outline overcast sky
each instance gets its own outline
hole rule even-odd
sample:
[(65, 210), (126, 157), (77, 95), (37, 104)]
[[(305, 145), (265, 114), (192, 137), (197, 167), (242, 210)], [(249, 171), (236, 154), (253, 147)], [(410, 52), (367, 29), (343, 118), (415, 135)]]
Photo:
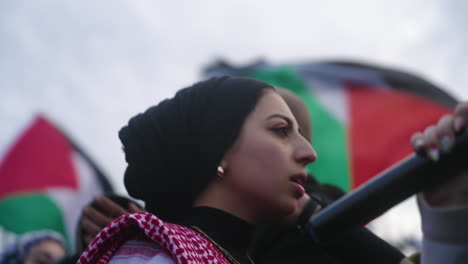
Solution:
[(468, 62), (464, 53), (468, 44), (468, 34), (464, 27), (467, 21), (468, 1), (381, 0), (353, 1), (293, 1), (257, 1), (251, 0), (213, 1), (129, 1), (106, 0), (94, 1), (5, 0), (0, 2), (0, 131), (0, 157), (16, 134), (36, 111), (42, 112), (66, 130), (98, 163), (112, 178), (114, 184), (120, 192), (124, 192), (122, 181), (125, 162), (116, 133), (131, 116), (173, 94), (176, 90), (197, 80), (200, 76), (200, 68), (218, 58), (225, 58), (237, 64), (244, 64), (261, 57), (276, 63), (324, 59), (355, 59), (398, 68), (416, 73), (442, 86), (460, 99), (468, 99)]

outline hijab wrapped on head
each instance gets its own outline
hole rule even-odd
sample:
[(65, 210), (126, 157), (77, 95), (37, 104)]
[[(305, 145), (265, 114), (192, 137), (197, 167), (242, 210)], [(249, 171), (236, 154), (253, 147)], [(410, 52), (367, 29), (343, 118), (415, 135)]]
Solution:
[(176, 221), (181, 219), (192, 206), (196, 197), (209, 183), (216, 176), (216, 172), (225, 152), (230, 148), (238, 136), (244, 122), (246, 118), (253, 109), (266, 88), (271, 90), (272, 86), (267, 83), (248, 78), (223, 76), (203, 81), (181, 90), (172, 99), (167, 99), (130, 119), (128, 125), (122, 128), (119, 133), (128, 165), (124, 178), (125, 187), (132, 197), (145, 201), (147, 210), (167, 221)]

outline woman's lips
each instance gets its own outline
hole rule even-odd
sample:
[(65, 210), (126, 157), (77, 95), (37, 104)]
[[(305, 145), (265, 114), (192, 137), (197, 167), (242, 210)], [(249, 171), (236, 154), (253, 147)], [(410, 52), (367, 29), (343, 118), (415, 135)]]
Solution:
[(295, 192), (298, 196), (298, 198), (302, 197), (303, 194), (304, 196), (305, 190), (303, 186), (305, 183), (307, 179), (307, 176), (305, 172), (301, 172), (290, 177), (290, 180), (294, 187), (295, 191)]
[(302, 197), (303, 194), (304, 196), (305, 191), (304, 187), (300, 184), (297, 182), (292, 181), (292, 184), (294, 187), (295, 194), (299, 195), (298, 196), (298, 198)]
[(304, 172), (300, 172), (302, 173), (298, 173), (291, 176), (290, 179), (292, 181), (301, 184), (299, 185), (304, 185), (306, 182), (307, 178), (307, 174)]

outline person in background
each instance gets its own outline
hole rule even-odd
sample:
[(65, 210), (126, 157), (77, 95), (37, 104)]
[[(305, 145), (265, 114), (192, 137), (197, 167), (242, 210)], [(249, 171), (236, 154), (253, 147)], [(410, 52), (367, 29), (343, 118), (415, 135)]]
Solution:
[(53, 263), (66, 255), (66, 251), (65, 243), (61, 235), (53, 231), (35, 231), (20, 236), (14, 244), (9, 246), (0, 256), (0, 264), (44, 264)]

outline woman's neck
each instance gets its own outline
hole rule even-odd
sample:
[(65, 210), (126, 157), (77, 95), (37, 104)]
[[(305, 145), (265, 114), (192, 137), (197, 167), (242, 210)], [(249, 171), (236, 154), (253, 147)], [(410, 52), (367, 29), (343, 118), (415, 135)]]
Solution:
[(232, 191), (217, 183), (218, 182), (213, 182), (201, 193), (198, 196), (193, 205), (193, 207), (209, 207), (218, 209), (241, 219), (251, 224), (256, 224), (260, 222), (258, 214), (259, 210), (252, 210), (253, 203), (247, 203), (236, 193), (232, 193)]
[(195, 205), (194, 203), (194, 208), (205, 207), (213, 208), (224, 212), (235, 217), (240, 219), (249, 224), (254, 225), (258, 222), (257, 221), (256, 217), (252, 215), (249, 211), (244, 208), (233, 206), (227, 206), (214, 203), (196, 203)]

